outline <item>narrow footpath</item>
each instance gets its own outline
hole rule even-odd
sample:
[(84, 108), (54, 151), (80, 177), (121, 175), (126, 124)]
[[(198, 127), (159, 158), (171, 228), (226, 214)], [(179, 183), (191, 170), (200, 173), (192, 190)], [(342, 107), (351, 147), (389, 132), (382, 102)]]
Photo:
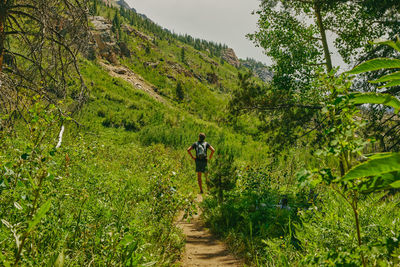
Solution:
[[(181, 219), (178, 223), (178, 225), (183, 231), (186, 237), (185, 253), (181, 262), (183, 267), (201, 266), (213, 266), (217, 267), (230, 266), (244, 266), (242, 262), (231, 255), (225, 245), (214, 237), (209, 231), (205, 229), (199, 218), (200, 214), (193, 217), (189, 222)], [(200, 203), (202, 200), (201, 195), (198, 199)]]

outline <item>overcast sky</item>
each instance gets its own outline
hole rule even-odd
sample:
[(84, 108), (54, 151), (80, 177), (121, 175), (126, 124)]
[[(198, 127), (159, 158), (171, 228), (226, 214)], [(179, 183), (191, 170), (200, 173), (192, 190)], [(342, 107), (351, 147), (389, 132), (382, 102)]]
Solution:
[(134, 8), (140, 13), (144, 14), (158, 24), (177, 33), (186, 33), (194, 37), (205, 39), (211, 41), (223, 43), (234, 49), (239, 58), (243, 58), (250, 57), (265, 63), (271, 62), (266, 55), (264, 55), (261, 48), (256, 48), (254, 44), (245, 37), (246, 34), (256, 32), (258, 15), (251, 15), (252, 11), (258, 9), (259, 4), (259, 0), (125, 0), (130, 6)]

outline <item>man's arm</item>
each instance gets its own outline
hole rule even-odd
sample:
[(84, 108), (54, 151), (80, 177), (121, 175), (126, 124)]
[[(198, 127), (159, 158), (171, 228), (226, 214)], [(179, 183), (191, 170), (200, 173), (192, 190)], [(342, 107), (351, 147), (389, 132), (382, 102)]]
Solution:
[(210, 154), (209, 158), (211, 161), (211, 157), (212, 158), (215, 151), (215, 150), (210, 144), (209, 149), (211, 150), (211, 154)]
[(193, 160), (195, 160), (195, 158), (192, 154), (191, 151), (193, 148), (191, 145), (187, 150), (188, 153)]

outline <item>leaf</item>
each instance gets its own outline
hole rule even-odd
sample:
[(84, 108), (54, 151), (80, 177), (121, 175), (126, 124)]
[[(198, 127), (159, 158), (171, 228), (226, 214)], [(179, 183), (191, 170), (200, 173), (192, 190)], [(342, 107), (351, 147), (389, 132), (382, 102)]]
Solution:
[(365, 62), (360, 64), (352, 69), (352, 70), (347, 72), (347, 73), (352, 74), (358, 74), (366, 72), (373, 71), (381, 69), (385, 69), (400, 68), (400, 61), (399, 59), (381, 58), (377, 58)]
[(2, 253), (0, 253), (0, 266), (1, 264), (5, 267), (9, 267), (12, 265), (7, 261), (6, 260), (6, 259)]
[(22, 210), (23, 208), (22, 207), (19, 203), (15, 202), (14, 201), (14, 205), (18, 210)]
[(34, 190), (35, 189), (36, 190), (37, 189), (37, 185), (36, 184), (29, 173), (27, 173), (28, 178)]
[(371, 159), (354, 167), (338, 181), (352, 181), (352, 180), (370, 176), (376, 176), (381, 175), (387, 173), (400, 171), (400, 153), (389, 153), (387, 156), (378, 158)]
[(387, 45), (391, 47), (400, 52), (400, 41), (398, 37), (397, 38), (397, 42), (396, 42), (389, 40), (382, 40), (378, 39), (373, 41), (372, 44), (383, 45)]
[(54, 264), (54, 267), (62, 267), (64, 266), (64, 262), (65, 258), (63, 251), (61, 251), (56, 260)]
[(370, 193), (375, 191), (384, 190), (392, 188), (392, 184), (398, 182), (396, 181), (400, 181), (400, 172), (392, 172), (390, 173), (385, 173), (385, 174), (373, 177), (365, 181), (358, 185), (359, 190), (363, 193)]
[(375, 159), (382, 158), (390, 156), (392, 152), (383, 152), (381, 153), (374, 154), (364, 155), (366, 156), (370, 159)]
[(134, 241), (134, 237), (131, 235), (126, 235), (119, 243), (120, 246), (124, 247), (128, 245)]
[(380, 88), (385, 88), (392, 87), (400, 85), (400, 80), (395, 80), (393, 81), (392, 81), (384, 85), (379, 87)]
[(370, 81), (370, 83), (378, 83), (391, 81), (395, 80), (399, 80), (400, 78), (400, 71), (396, 72), (383, 76), (376, 80)]
[(381, 104), (392, 107), (393, 108), (398, 111), (399, 109), (400, 111), (400, 102), (397, 98), (393, 96), (388, 94), (370, 93), (356, 93), (351, 95), (352, 99), (350, 100), (355, 104)]
[(6, 227), (11, 229), (12, 227), (12, 225), (7, 221), (3, 219), (1, 219), (1, 221)]
[(390, 187), (395, 188), (400, 188), (400, 180), (395, 182), (391, 184), (390, 183)]
[(157, 263), (157, 261), (151, 261), (153, 262), (148, 262), (144, 264), (141, 265), (144, 267), (155, 266)]
[(29, 224), (27, 231), (28, 232), (30, 232), (40, 221), (48, 211), (50, 209), (51, 205), (51, 201), (49, 200), (48, 200), (40, 207), (30, 223)]

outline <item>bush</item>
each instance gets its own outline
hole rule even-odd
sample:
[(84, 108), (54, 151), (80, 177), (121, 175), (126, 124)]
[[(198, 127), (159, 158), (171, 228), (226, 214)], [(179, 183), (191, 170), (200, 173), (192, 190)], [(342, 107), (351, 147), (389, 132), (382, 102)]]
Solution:
[(106, 114), (106, 111), (104, 109), (100, 109), (100, 111), (99, 109), (97, 113), (98, 117), (105, 118)]

